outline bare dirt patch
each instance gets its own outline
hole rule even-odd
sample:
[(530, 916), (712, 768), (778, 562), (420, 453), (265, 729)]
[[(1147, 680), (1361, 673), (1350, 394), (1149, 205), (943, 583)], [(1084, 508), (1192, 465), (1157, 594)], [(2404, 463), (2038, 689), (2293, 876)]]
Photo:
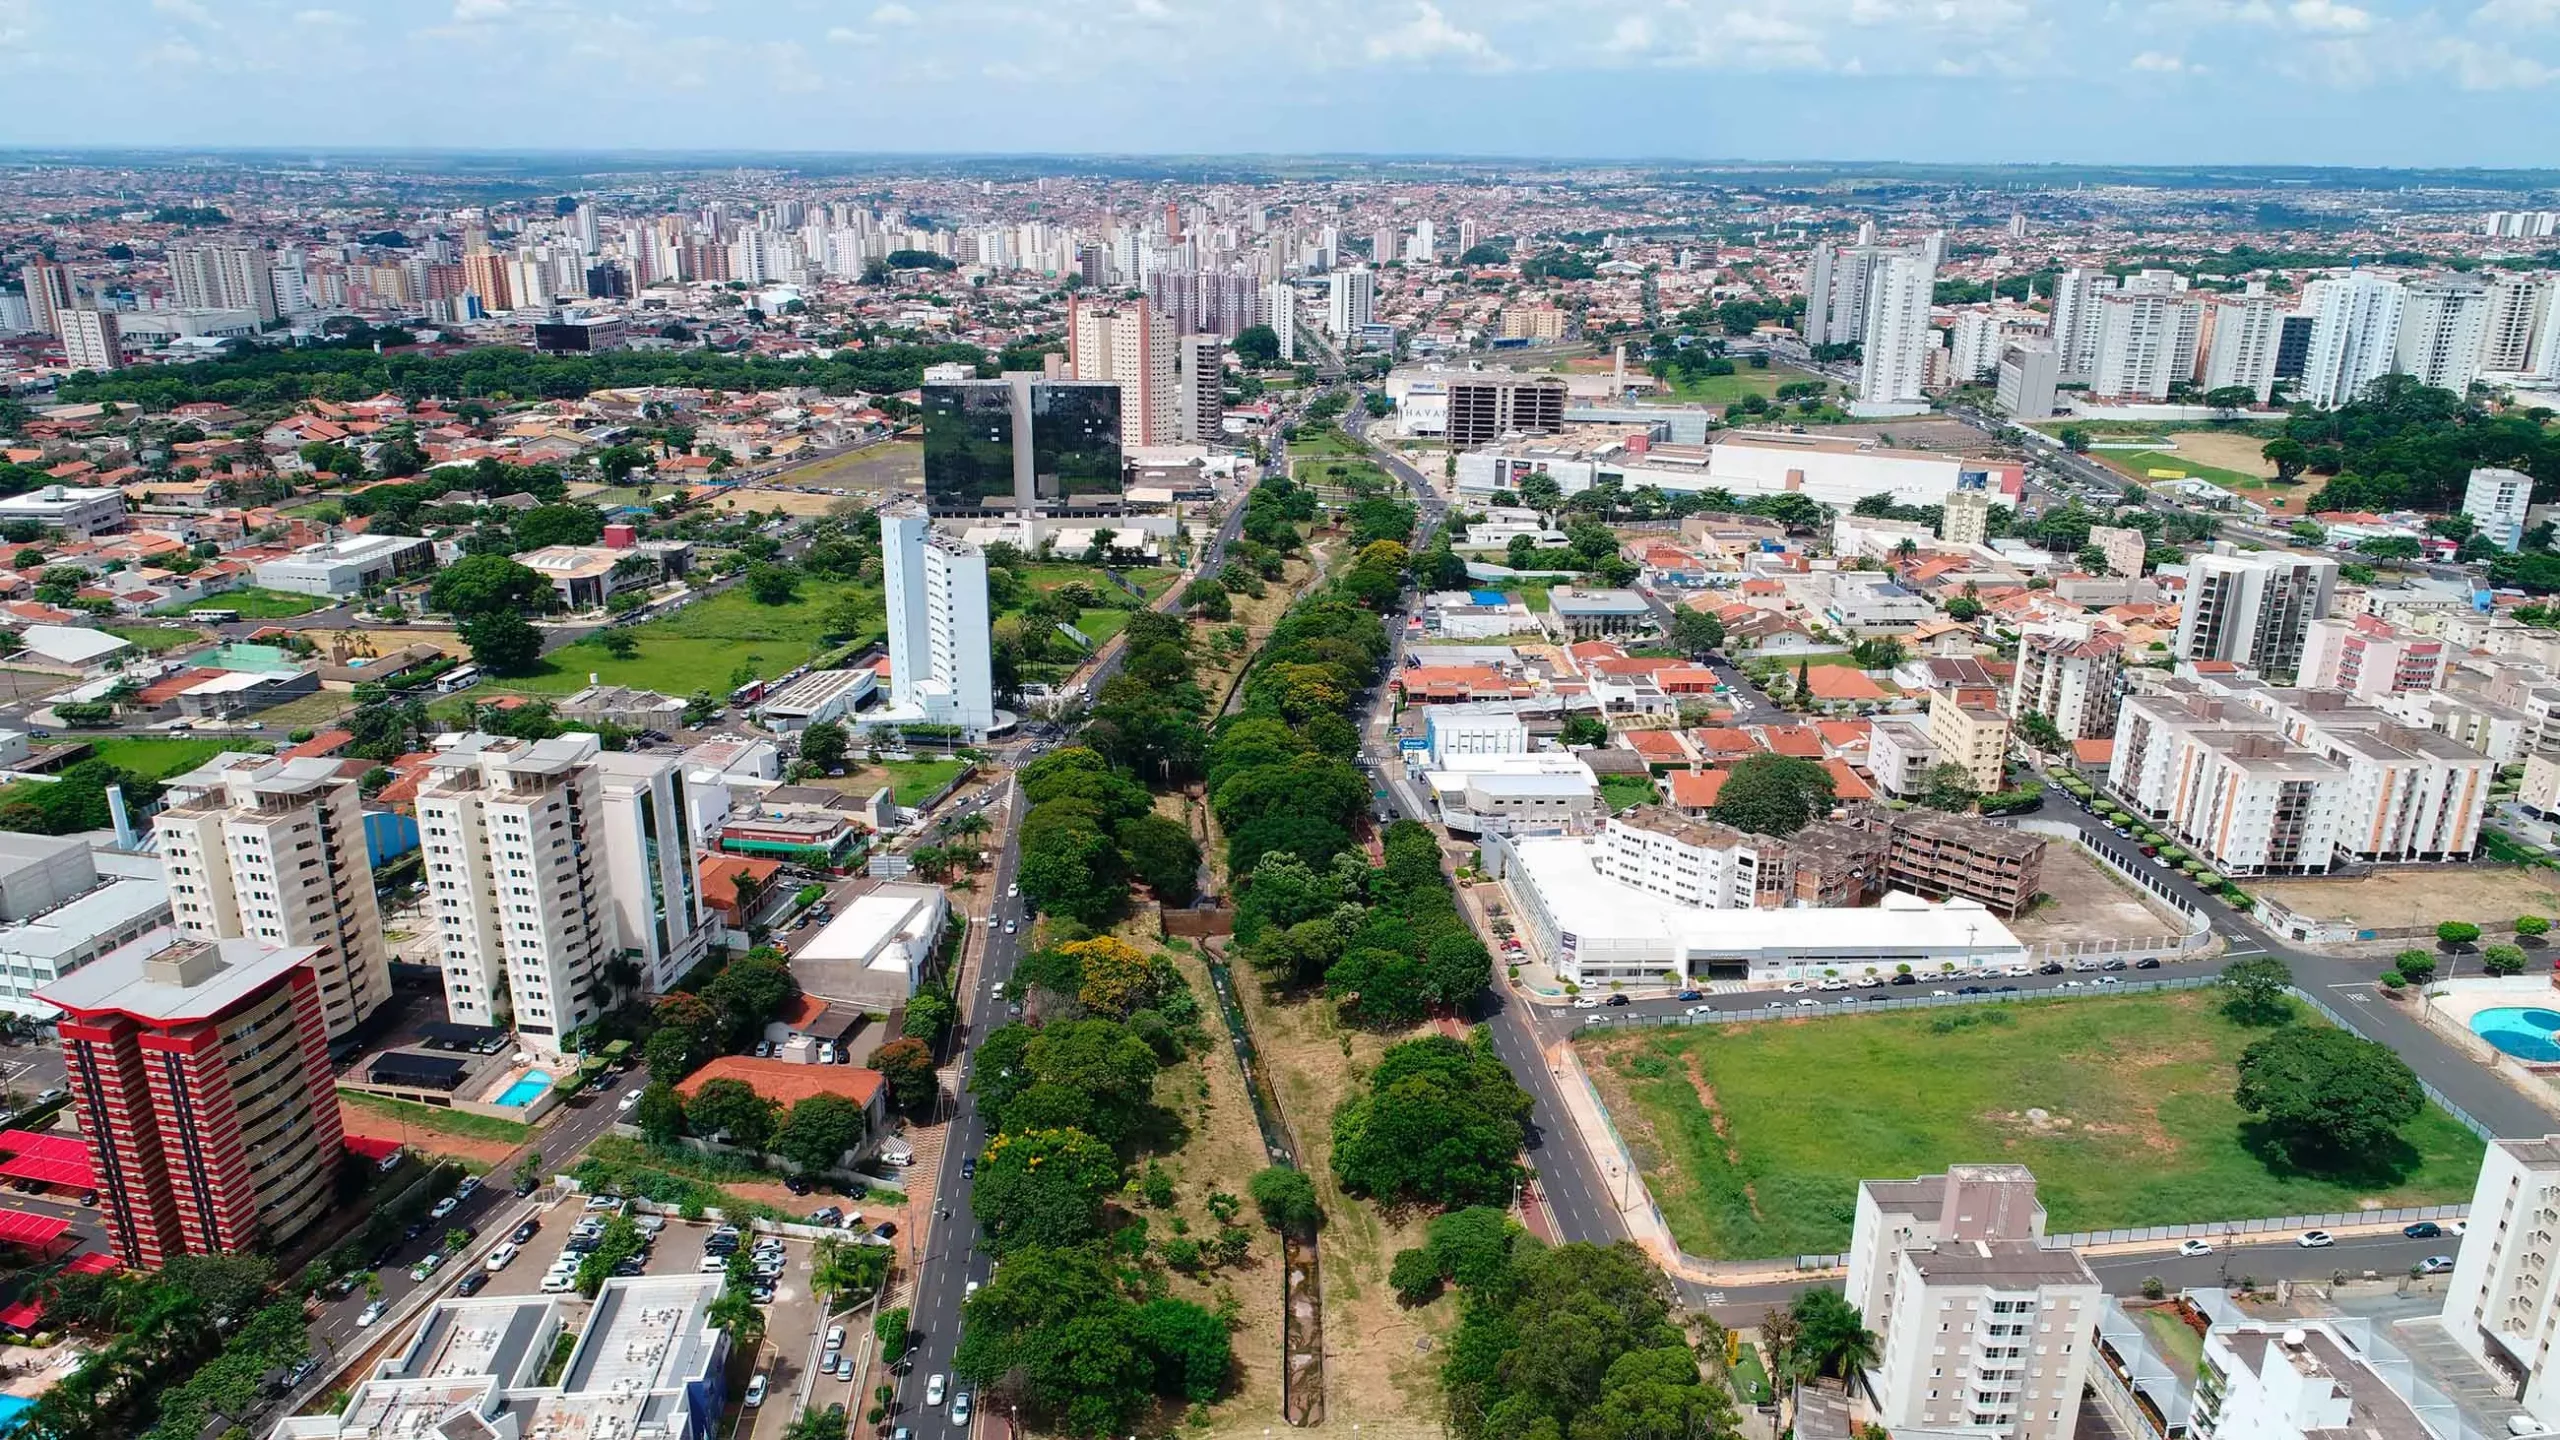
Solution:
[(2382, 872), (2354, 879), (2251, 881), (2247, 887), (2307, 916), (2365, 927), (2428, 927), (2447, 920), (2465, 920), (2495, 929), (2519, 915), (2560, 915), (2560, 886), (2555, 886), (2551, 872), (2485, 863)]
[(517, 1146), (505, 1141), (460, 1136), (420, 1125), (404, 1125), (399, 1119), (341, 1102), (342, 1125), (347, 1134), (401, 1143), (415, 1151), (467, 1161), (484, 1170), (514, 1155)]
[(2132, 886), (2110, 873), (2072, 843), (2058, 838), (2046, 847), (2041, 874), (2041, 891), (2050, 898), (2010, 924), (2010, 930), (2024, 942), (2125, 940), (2183, 933), (2183, 926), (2144, 900)]

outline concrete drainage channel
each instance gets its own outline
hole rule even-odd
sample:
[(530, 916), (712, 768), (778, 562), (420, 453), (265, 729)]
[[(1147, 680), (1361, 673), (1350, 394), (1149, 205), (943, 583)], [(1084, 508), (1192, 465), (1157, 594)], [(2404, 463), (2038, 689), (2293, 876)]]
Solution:
[[(1303, 1428), (1321, 1423), (1324, 1417), (1323, 1340), (1318, 1246), (1283, 1230), (1281, 1237), (1284, 1284), (1283, 1420)], [(1201, 952), (1229, 1032), (1267, 1153), (1274, 1163), (1296, 1169), (1301, 1165), (1233, 987), (1231, 972), (1220, 951), (1204, 943)]]

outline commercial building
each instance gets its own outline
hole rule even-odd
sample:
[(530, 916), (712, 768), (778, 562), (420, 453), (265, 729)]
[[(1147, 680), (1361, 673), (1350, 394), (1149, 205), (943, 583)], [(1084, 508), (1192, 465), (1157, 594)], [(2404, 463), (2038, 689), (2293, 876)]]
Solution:
[(1863, 1181), (1857, 1196), (1847, 1279), (1847, 1295), (1879, 1342), (1880, 1359), (1863, 1377), (1880, 1424), (1898, 1433), (1936, 1433), (2011, 1440), (2069, 1440), (2075, 1430), (2104, 1292), (2076, 1252), (2043, 1248), (2044, 1216), (2030, 1171), (2015, 1165), (1961, 1165), (1911, 1181)]
[(48, 1019), (56, 1012), (34, 998), (38, 989), (172, 921), (164, 866), (156, 857), (100, 848), (89, 837), (0, 833), (0, 1011)]
[(451, 737), (428, 762), (416, 798), (427, 890), (438, 932), (449, 1018), (459, 1023), (513, 1028), (529, 1045), (558, 1054), (573, 1031), (600, 1016), (613, 1000), (605, 969), (619, 947), (616, 889), (602, 829), (604, 769), (594, 762), (602, 747), (595, 735), (579, 732), (536, 742), (476, 733)]
[(1541, 375), (1502, 375), (1487, 373), (1452, 373), (1445, 382), (1447, 412), (1446, 435), (1452, 449), (1488, 445), (1508, 435), (1553, 435), (1563, 428), (1567, 387), (1560, 377)]
[(1608, 815), (1608, 806), (1599, 794), (1596, 777), (1586, 763), (1570, 753), (1476, 754), (1455, 759), (1450, 765), (1426, 771), (1422, 779), (1437, 808), (1439, 823), (1453, 834), (1587, 832)]
[(58, 311), (56, 317), (65, 354), (66, 365), (70, 370), (106, 372), (121, 369), (124, 364), (121, 332), (117, 313), (92, 306), (76, 306)]
[(2489, 1142), (2474, 1188), (2465, 1238), (2457, 1251), (2440, 1316), (2443, 1329), (2466, 1353), (2513, 1388), (2515, 1399), (2546, 1431), (2560, 1430), (2560, 1366), (2552, 1363), (2551, 1348), (2560, 1331), (2560, 1207), (2560, 1134), (2536, 1139), (2499, 1139)]
[(992, 644), (985, 555), (977, 547), (936, 534), (925, 516), (910, 509), (881, 513), (891, 690), (890, 707), (866, 718), (877, 723), (922, 723), (957, 726), (972, 739), (982, 738), (996, 723), (992, 683)]
[(931, 383), (922, 388), (925, 495), (933, 515), (1033, 514), (1117, 510), (1123, 501), (1122, 387), (1115, 382), (1051, 379), (1027, 372), (1011, 372), (997, 379)]
[(259, 563), (254, 572), (258, 584), (265, 588), (325, 597), (358, 595), (370, 587), (390, 584), (405, 576), (426, 572), (434, 567), (434, 549), (431, 541), (414, 537), (365, 534), (326, 541), (298, 549), (286, 558)]
[(1151, 304), (1141, 301), (1107, 305), (1090, 304), (1071, 300), (1067, 333), (1069, 373), (1076, 380), (1111, 382), (1120, 388), (1121, 443), (1124, 449), (1178, 443), (1182, 416), (1174, 329), (1168, 319)]
[(2082, 624), (2030, 627), (2021, 639), (2009, 700), (2012, 715), (2040, 714), (2053, 723), (2067, 741), (2112, 736), (2116, 725), (2121, 672), (2121, 638)]
[(706, 957), (712, 922), (699, 892), (698, 875), (701, 855), (689, 817), (692, 807), (682, 761), (673, 755), (598, 750), (591, 762), (603, 777), (598, 824), (610, 883), (605, 887), (618, 917), (620, 955), (639, 965), (648, 994), (668, 992)]
[(60, 532), (72, 539), (86, 539), (105, 532), (120, 530), (125, 523), (126, 503), (122, 490), (112, 487), (85, 487), (49, 485), (21, 494), (0, 499), (0, 522), (29, 521)]
[(2172, 655), (2184, 662), (2219, 660), (2268, 674), (2297, 674), (2310, 623), (2329, 614), (2339, 563), (2332, 557), (2284, 551), (2240, 552), (2228, 542), (2217, 542), (2211, 552), (2192, 555), (2188, 565), (2188, 584)]
[(178, 933), (202, 943), (243, 939), (306, 951), (329, 1043), (345, 1042), (391, 995), (389, 965), (366, 840), (359, 785), (332, 760), (228, 753), (169, 781), (168, 803), (152, 823), (167, 870), (170, 905)]
[(330, 1206), (344, 1142), (316, 976), (308, 949), (267, 947), (252, 940), (185, 941), (161, 929), (43, 987), (37, 998), (62, 1012), (59, 1031), (69, 1087), (90, 1152), (112, 1250), (124, 1264), (152, 1270), (181, 1254), (243, 1253), (283, 1244), (320, 1219)]
[(1891, 975), (1906, 966), (1916, 972), (2026, 962), (2028, 952), (1986, 907), (1964, 899), (1935, 904), (1911, 894), (1887, 893), (1878, 905), (1859, 908), (1705, 909), (1642, 890), (1598, 869), (1600, 842), (1567, 836), (1486, 837), (1486, 861), (1507, 885), (1524, 928), (1561, 978), (1585, 987), (1661, 985), (1668, 976), (1687, 983), (1712, 977), (1757, 980)]
[(2532, 503), (2533, 477), (2505, 467), (2477, 467), (2470, 472), (2461, 511), (2475, 521), (2482, 536), (2511, 554), (2520, 549)]
[(1870, 494), (1891, 493), (1900, 504), (1939, 505), (1958, 490), (1981, 489), (1998, 503), (2016, 504), (2024, 488), (2024, 466), (2021, 462), (1977, 459), (1950, 453), (1900, 449), (1872, 440), (1779, 431), (1718, 431), (1711, 445), (1647, 444), (1639, 449), (1619, 440), (1587, 445), (1563, 440), (1517, 442), (1459, 452), (1455, 479), (1461, 499), (1496, 502), (1530, 476), (1546, 476), (1568, 497), (1611, 480), (1627, 493), (1650, 486), (1671, 494), (1722, 490), (1743, 498), (1796, 492), (1845, 513)]
[(1962, 766), (1974, 790), (1988, 795), (2003, 789), (2009, 737), (2009, 718), (1987, 704), (1976, 703), (1955, 690), (1933, 690), (1928, 713), (1930, 743), (1940, 763)]
[(2062, 378), (2061, 358), (2051, 344), (2010, 344), (2005, 347), (1997, 366), (1996, 403), (2001, 411), (2015, 419), (2029, 421), (2050, 418), (2057, 410), (2059, 384)]
[(2449, 651), (2443, 638), (2408, 630), (2371, 615), (2333, 616), (2313, 621), (2308, 628), (2300, 668), (2300, 683), (2308, 689), (2335, 690), (2367, 699), (2436, 689), (2444, 677)]
[[(485, 1440), (500, 1436), (551, 1437), (555, 1440), (711, 1440), (728, 1403), (729, 1333), (712, 1323), (711, 1310), (727, 1281), (718, 1273), (607, 1278), (590, 1308), (573, 1296), (486, 1296), (438, 1301), (410, 1338), (355, 1385), (342, 1408), (277, 1420), (264, 1440)], [(576, 1336), (555, 1376), (550, 1364), (562, 1338)]]
[(792, 955), (792, 968), (805, 993), (889, 1014), (904, 1008), (920, 983), (930, 977), (938, 945), (951, 917), (946, 894), (937, 886), (887, 882), (854, 899)]
[(848, 721), (878, 690), (878, 672), (869, 665), (851, 669), (813, 671), (761, 700), (756, 711), (768, 727), (783, 732), (799, 731), (815, 723)]

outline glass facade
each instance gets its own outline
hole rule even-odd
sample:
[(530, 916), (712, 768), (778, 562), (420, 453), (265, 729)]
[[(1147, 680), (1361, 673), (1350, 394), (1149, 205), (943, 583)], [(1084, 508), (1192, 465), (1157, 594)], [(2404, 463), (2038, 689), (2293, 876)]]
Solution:
[(1000, 382), (927, 385), (923, 387), (924, 473), (928, 511), (934, 514), (966, 514), (1013, 508), (1014, 496), (1011, 386)]
[(1031, 402), (1036, 496), (1045, 508), (1115, 508), (1123, 496), (1120, 405), (1121, 391), (1115, 383), (1091, 381), (1032, 385)]

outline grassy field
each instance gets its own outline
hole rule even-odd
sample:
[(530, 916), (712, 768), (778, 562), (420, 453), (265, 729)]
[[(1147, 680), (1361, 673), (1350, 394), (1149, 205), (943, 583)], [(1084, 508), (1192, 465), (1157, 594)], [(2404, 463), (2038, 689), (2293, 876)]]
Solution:
[(520, 1144), (531, 1134), (531, 1126), (449, 1109), (396, 1100), (342, 1087), (338, 1093), (344, 1103), (423, 1129), (433, 1130), (473, 1139)]
[(1694, 379), (1669, 382), (1668, 392), (1671, 398), (1686, 403), (1712, 405), (1728, 405), (1746, 395), (1771, 396), (1780, 385), (1825, 378), (1789, 366), (1773, 364), (1766, 369), (1754, 369), (1740, 362), (1732, 375), (1702, 375)]
[(108, 736), (89, 741), (97, 758), (106, 760), (120, 768), (153, 779), (160, 779), (196, 768), (225, 751), (264, 753), (272, 749), (268, 742), (240, 737), (142, 737)]
[(869, 632), (872, 639), (885, 632), (885, 606), (878, 589), (803, 580), (798, 601), (782, 606), (760, 606), (740, 586), (691, 604), (666, 617), (624, 630), (639, 643), (629, 659), (616, 659), (591, 638), (549, 653), (532, 674), (490, 682), (487, 688), (549, 694), (569, 694), (585, 687), (592, 672), (605, 683), (649, 689), (680, 698), (701, 690), (724, 696), (740, 682), (733, 678), (743, 668), (758, 677), (772, 677), (807, 661), (821, 650), (827, 614), (843, 595), (859, 595), (877, 619)]
[[(1127, 595), (1097, 567), (1055, 561), (1028, 566), (1023, 573), (1023, 581), (1030, 589), (1045, 595), (1066, 584), (1082, 582), (1099, 594)], [(1171, 567), (1143, 567), (1120, 571), (1122, 577), (1143, 591), (1148, 600), (1158, 599), (1181, 572)]]
[(1743, 1259), (1845, 1250), (1859, 1179), (1933, 1174), (1952, 1163), (2023, 1163), (2035, 1171), (2053, 1232), (2274, 1216), (2454, 1201), (2469, 1195), (2483, 1144), (2432, 1107), (2407, 1132), (2404, 1152), (2370, 1174), (2344, 1177), (2296, 1171), (2258, 1143), (2232, 1097), (2238, 1052), (2258, 1034), (2226, 1021), (2205, 992), (2181, 993), (1643, 1032), (1586, 1044), (1594, 1074), (1678, 1241), (1697, 1255)]
[[(776, 483), (794, 486), (837, 488), (885, 488), (920, 479), (922, 472), (922, 443), (891, 440), (788, 469), (773, 478)], [(760, 500), (755, 508), (765, 508)]]
[(125, 623), (100, 626), (104, 631), (128, 641), (141, 651), (154, 654), (206, 643), (209, 637), (207, 632), (192, 628)]
[(163, 607), (153, 614), (182, 616), (193, 609), (228, 609), (237, 611), (244, 619), (288, 618), (303, 615), (322, 608), (328, 603), (320, 597), (271, 590), (250, 586), (223, 592), (205, 599)]
[(892, 787), (894, 800), (901, 805), (915, 805), (938, 792), (964, 769), (965, 762), (955, 759), (933, 759), (929, 760), (887, 761), (849, 771), (844, 781), (829, 781), (831, 785), (842, 784), (858, 794), (868, 793), (884, 782)]
[(1305, 459), (1363, 456), (1368, 453), (1366, 447), (1332, 424), (1323, 424), (1303, 428), (1287, 442), (1291, 457)]
[(2150, 473), (2153, 469), (2172, 471), (2236, 491), (2268, 488), (2275, 483), (2264, 477), (2201, 463), (2171, 451), (2136, 451), (2107, 450), (2090, 452), (2092, 456), (2123, 472), (2130, 478), (2146, 484), (2158, 482)]
[(1659, 802), (1659, 793), (1651, 781), (1641, 777), (1612, 775), (1600, 778), (1600, 792), (1614, 814), (1638, 805)]

